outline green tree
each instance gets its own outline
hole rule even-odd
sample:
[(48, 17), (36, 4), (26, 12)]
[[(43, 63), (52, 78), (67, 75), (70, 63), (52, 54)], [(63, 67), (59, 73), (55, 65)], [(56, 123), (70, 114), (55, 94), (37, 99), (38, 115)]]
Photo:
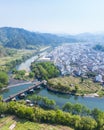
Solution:
[(0, 102), (1, 102), (3, 98), (2, 97), (1, 95), (0, 97)]
[(82, 112), (82, 105), (77, 103), (77, 105), (76, 103), (73, 107), (73, 114), (75, 114), (80, 115)]
[(32, 72), (30, 72), (29, 75), (30, 78), (34, 78), (34, 75), (36, 75)]
[(37, 62), (39, 63), (33, 62), (31, 65), (32, 72), (36, 73), (35, 74), (36, 79), (37, 78), (46, 79), (47, 81), (48, 78), (57, 77), (60, 73), (58, 69), (53, 63), (49, 62)]
[(72, 103), (69, 102), (67, 103), (63, 106), (63, 109), (64, 111), (72, 113), (73, 109), (73, 107)]
[(25, 70), (20, 70), (19, 72), (18, 70), (18, 74), (22, 76), (24, 76), (26, 72)]
[(80, 122), (76, 129), (77, 130), (95, 130), (97, 128), (97, 124), (95, 120), (89, 117), (82, 117)]
[(96, 120), (98, 124), (97, 129), (102, 130), (104, 129), (104, 112), (101, 111), (96, 108), (92, 110), (92, 117)]
[(6, 103), (0, 101), (0, 114), (3, 114), (7, 111), (7, 107)]
[(83, 83), (84, 79), (85, 78), (81, 77), (81, 83)]
[(6, 73), (1, 71), (0, 74), (0, 89), (2, 89), (2, 88), (7, 86), (8, 82), (9, 79), (7, 74)]
[(78, 92), (79, 89), (78, 85), (75, 85), (75, 92)]

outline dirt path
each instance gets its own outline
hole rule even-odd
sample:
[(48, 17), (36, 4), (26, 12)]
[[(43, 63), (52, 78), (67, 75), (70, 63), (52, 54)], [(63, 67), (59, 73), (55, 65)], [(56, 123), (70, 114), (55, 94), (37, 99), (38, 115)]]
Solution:
[(10, 125), (9, 130), (13, 130), (16, 126), (16, 120), (14, 123)]
[(6, 122), (1, 122), (0, 124), (0, 128), (1, 128), (9, 122), (14, 119), (15, 119), (15, 116), (10, 116), (12, 117), (6, 118), (8, 119), (4, 121)]

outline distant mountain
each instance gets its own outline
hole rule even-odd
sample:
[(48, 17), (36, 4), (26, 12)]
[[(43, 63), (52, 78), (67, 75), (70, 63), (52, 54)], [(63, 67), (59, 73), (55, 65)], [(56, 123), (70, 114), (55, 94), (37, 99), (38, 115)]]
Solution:
[(0, 44), (4, 46), (5, 47), (21, 49), (25, 48), (29, 49), (34, 48), (33, 46), (49, 45), (54, 46), (60, 45), (60, 43), (66, 43), (83, 42), (89, 42), (100, 43), (104, 43), (104, 33), (93, 34), (91, 33), (85, 33), (74, 35), (63, 34), (55, 35), (57, 34), (44, 33), (40, 33), (28, 31), (24, 29), (20, 28), (3, 27), (1, 28), (0, 29)]
[(32, 32), (19, 28), (3, 27), (1, 28), (0, 29), (0, 44), (1, 44), (6, 47), (13, 48), (28, 48), (28, 46), (33, 45), (37, 46), (44, 45), (52, 45), (54, 46), (60, 44), (58, 43), (71, 42), (76, 42), (76, 39), (72, 37), (59, 36), (57, 35), (46, 33), (38, 33)]
[(104, 33), (82, 33), (80, 34), (74, 35), (74, 38), (79, 41), (92, 42), (93, 42), (96, 43), (94, 42), (100, 43), (104, 43)]
[(99, 43), (103, 43), (104, 45), (104, 32), (96, 33), (91, 33), (85, 32), (87, 33), (82, 33), (74, 35), (70, 35), (66, 34), (59, 35), (59, 36), (63, 36), (65, 38), (70, 38), (74, 39), (78, 42), (90, 42)]

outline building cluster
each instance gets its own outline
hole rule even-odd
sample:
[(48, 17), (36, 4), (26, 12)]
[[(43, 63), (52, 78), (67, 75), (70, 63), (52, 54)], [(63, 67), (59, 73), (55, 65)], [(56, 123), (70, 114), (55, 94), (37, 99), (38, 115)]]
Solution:
[(92, 48), (97, 44), (91, 43), (71, 43), (69, 44), (65, 44), (61, 46), (55, 48), (47, 57), (49, 57), (60, 70), (63, 76), (64, 75), (69, 74), (81, 76), (81, 75), (85, 75), (88, 72), (93, 72), (97, 74), (96, 80), (102, 80), (102, 76), (104, 76), (104, 52), (100, 51), (97, 51)]

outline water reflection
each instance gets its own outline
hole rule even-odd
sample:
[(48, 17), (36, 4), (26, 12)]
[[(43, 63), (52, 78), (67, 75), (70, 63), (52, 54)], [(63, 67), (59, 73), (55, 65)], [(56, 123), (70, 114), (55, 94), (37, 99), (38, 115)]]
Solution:
[(59, 105), (61, 107), (67, 102), (75, 103), (79, 103), (82, 104), (91, 109), (95, 108), (95, 107), (100, 109), (104, 111), (104, 107), (103, 102), (104, 102), (104, 98), (100, 98), (94, 97), (95, 98), (89, 97), (78, 96), (68, 95), (55, 93), (48, 91), (46, 90), (48, 89), (42, 89), (35, 92), (36, 96), (37, 95), (48, 97), (50, 99), (52, 99), (56, 101), (57, 105)]
[(78, 100), (78, 96), (74, 96), (74, 100)]

